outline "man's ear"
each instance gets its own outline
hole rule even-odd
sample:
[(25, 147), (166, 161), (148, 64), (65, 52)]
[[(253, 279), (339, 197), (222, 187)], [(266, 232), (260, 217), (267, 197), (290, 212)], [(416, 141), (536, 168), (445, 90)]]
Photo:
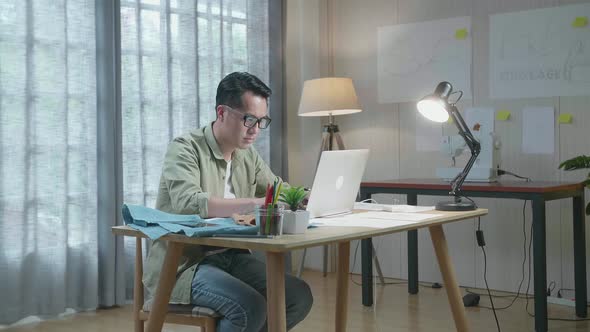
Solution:
[(223, 121), (225, 113), (226, 113), (224, 107), (222, 105), (218, 105), (216, 108), (216, 119), (219, 120)]

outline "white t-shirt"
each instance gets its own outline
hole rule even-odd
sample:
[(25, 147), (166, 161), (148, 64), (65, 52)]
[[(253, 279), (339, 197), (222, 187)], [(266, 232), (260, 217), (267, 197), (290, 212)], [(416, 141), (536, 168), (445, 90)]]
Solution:
[(227, 164), (226, 170), (224, 192), (224, 198), (229, 199), (234, 199), (236, 198), (231, 180), (231, 159)]
[[(224, 190), (224, 198), (227, 199), (235, 199), (236, 197), (235, 195), (233, 186), (231, 182), (231, 159), (227, 164), (226, 170)], [(224, 252), (230, 249), (228, 248), (223, 248), (215, 247), (214, 249), (206, 251), (204, 255), (208, 256)]]

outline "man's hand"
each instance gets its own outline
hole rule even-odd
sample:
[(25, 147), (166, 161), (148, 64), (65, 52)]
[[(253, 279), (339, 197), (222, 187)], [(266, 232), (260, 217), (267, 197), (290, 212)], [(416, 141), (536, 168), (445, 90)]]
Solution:
[(240, 225), (251, 226), (255, 226), (255, 216), (253, 215), (242, 215), (235, 213), (231, 215), (233, 216), (232, 217), (236, 223), (236, 224)]

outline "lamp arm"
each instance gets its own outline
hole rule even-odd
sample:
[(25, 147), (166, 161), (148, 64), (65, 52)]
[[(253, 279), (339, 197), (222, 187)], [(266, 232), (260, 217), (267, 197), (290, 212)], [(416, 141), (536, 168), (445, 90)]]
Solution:
[(451, 189), (450, 194), (457, 197), (458, 193), (470, 170), (474, 164), (480, 152), (481, 148), (480, 142), (475, 138), (454, 104), (449, 106), (451, 116), (459, 131), (459, 135), (464, 139), (471, 152), (471, 156), (463, 170), (451, 181)]

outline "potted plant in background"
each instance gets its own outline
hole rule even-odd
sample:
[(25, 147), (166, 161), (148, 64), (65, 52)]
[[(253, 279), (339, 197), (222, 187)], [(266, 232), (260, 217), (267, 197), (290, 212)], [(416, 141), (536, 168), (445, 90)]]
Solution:
[(279, 197), (279, 201), (288, 204), (289, 210), (284, 211), (283, 222), (283, 232), (287, 234), (298, 234), (305, 233), (309, 222), (309, 212), (299, 208), (306, 196), (306, 190), (302, 187), (289, 187), (282, 190)]
[[(570, 159), (563, 162), (559, 165), (559, 168), (568, 171), (582, 169), (586, 169), (590, 168), (590, 156), (582, 155)], [(586, 179), (583, 183), (586, 187), (590, 188), (590, 172)], [(586, 215), (590, 215), (590, 203), (588, 203), (585, 210)]]

